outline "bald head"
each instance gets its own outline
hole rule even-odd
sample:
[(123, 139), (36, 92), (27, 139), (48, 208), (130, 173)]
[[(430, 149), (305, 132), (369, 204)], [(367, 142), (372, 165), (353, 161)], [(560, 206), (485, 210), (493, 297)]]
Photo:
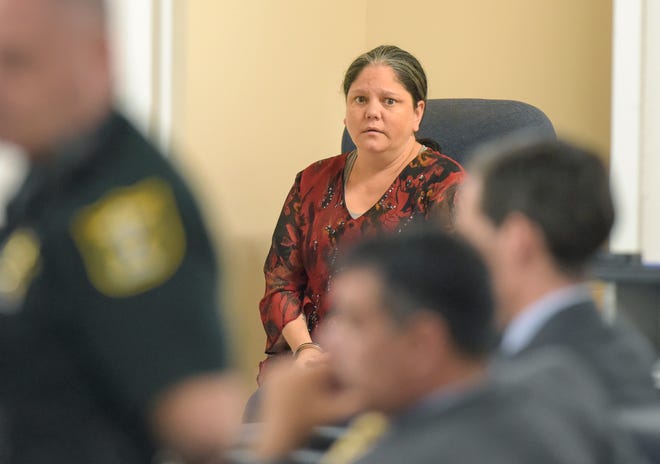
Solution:
[(104, 18), (106, 11), (106, 4), (105, 0), (60, 0), (58, 1), (71, 4), (75, 7), (87, 8)]
[(0, 138), (21, 145), (33, 156), (43, 156), (68, 139), (91, 130), (108, 111), (111, 101), (110, 59), (105, 27), (105, 8), (103, 0), (0, 0)]
[(67, 10), (71, 14), (77, 15), (81, 17), (82, 20), (86, 15), (88, 19), (95, 21), (97, 26), (104, 27), (107, 20), (107, 9), (105, 0), (47, 0), (56, 4), (55, 7)]

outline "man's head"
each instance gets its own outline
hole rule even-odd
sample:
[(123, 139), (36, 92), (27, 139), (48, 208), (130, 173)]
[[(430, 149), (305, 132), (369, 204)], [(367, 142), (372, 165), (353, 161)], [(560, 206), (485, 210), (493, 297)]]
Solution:
[(366, 399), (368, 407), (391, 413), (406, 407), (439, 388), (467, 380), (481, 370), (483, 361), (492, 344), (492, 302), (487, 272), (478, 254), (462, 241), (437, 231), (427, 231), (381, 237), (358, 245), (344, 259), (339, 273), (333, 280), (332, 294), (334, 311), (325, 329), (323, 343), (332, 356), (334, 368), (340, 382), (359, 391)]
[[(500, 310), (514, 311), (521, 293), (534, 291), (535, 286), (564, 282), (569, 283), (581, 279), (590, 259), (607, 239), (614, 220), (614, 215), (607, 173), (601, 161), (594, 155), (582, 149), (561, 141), (535, 140), (518, 138), (485, 147), (477, 153), (468, 169), (470, 176), (462, 188), (457, 217), (457, 229), (480, 250), (490, 265)], [(499, 314), (501, 324), (506, 324), (513, 315)]]
[(0, 138), (21, 146), (33, 156), (45, 153), (64, 141), (94, 127), (108, 110), (111, 99), (110, 59), (105, 29), (105, 12), (102, 0), (0, 0)]

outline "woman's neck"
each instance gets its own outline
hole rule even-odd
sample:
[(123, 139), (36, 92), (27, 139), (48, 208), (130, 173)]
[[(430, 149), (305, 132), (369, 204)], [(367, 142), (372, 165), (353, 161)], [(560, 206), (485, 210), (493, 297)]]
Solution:
[(360, 215), (371, 208), (383, 195), (405, 168), (417, 155), (421, 146), (414, 139), (394, 156), (389, 157), (383, 153), (374, 153), (359, 151), (352, 169), (347, 175), (345, 195), (346, 206), (353, 216)]
[(375, 153), (358, 149), (358, 155), (355, 162), (354, 171), (359, 171), (362, 176), (369, 177), (376, 174), (383, 174), (388, 173), (397, 174), (418, 155), (421, 145), (413, 137), (411, 141), (398, 151), (393, 153)]

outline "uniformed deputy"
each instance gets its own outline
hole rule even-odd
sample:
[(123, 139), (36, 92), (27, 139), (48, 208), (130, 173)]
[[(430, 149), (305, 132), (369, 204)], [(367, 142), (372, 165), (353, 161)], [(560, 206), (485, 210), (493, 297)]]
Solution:
[(0, 138), (19, 144), (29, 155), (32, 167), (25, 184), (7, 210), (7, 225), (0, 235), (0, 434), (0, 461), (11, 463), (123, 463), (150, 462), (160, 448), (168, 448), (191, 459), (211, 457), (228, 442), (242, 404), (235, 401), (233, 385), (225, 371), (227, 362), (216, 302), (217, 265), (202, 220), (190, 192), (163, 157), (119, 114), (113, 110), (108, 46), (102, 0), (0, 0)]

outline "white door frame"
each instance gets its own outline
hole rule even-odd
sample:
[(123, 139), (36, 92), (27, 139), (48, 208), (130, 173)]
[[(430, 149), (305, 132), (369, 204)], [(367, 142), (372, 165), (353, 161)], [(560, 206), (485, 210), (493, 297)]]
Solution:
[(618, 219), (610, 243), (610, 251), (617, 253), (640, 253), (645, 263), (660, 263), (660, 167), (660, 26), (660, 0), (613, 0), (613, 62), (612, 107), (612, 135), (610, 165)]

